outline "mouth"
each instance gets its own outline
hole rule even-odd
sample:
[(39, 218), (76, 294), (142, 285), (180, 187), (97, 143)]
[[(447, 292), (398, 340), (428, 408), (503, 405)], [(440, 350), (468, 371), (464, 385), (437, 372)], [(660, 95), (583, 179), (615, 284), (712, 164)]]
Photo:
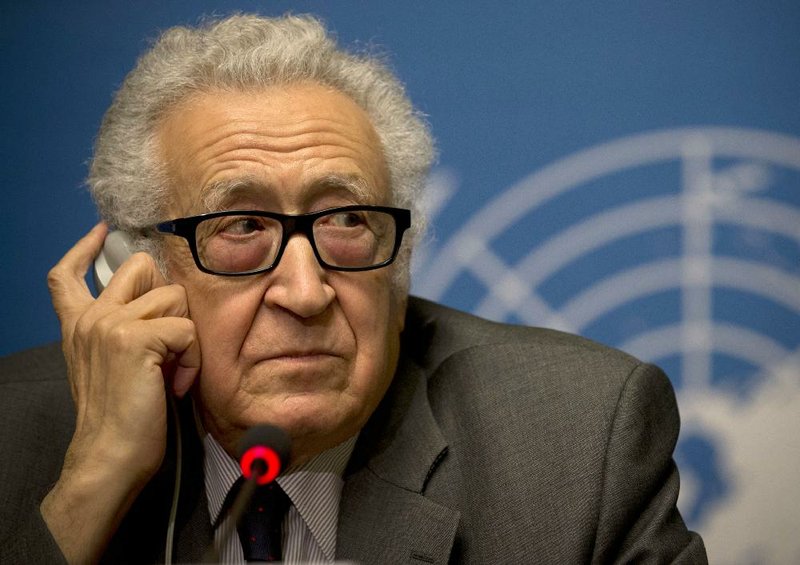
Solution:
[(320, 349), (291, 349), (281, 350), (268, 355), (269, 358), (281, 358), (285, 357), (287, 358), (304, 357), (327, 356), (341, 356), (334, 351), (330, 349), (318, 348)]
[(268, 361), (280, 361), (301, 363), (306, 362), (317, 362), (337, 358), (340, 356), (329, 353), (315, 352), (310, 352), (308, 353), (294, 353), (280, 354), (269, 358)]
[(256, 363), (249, 372), (249, 386), (254, 390), (264, 389), (283, 393), (302, 394), (314, 393), (331, 388), (339, 388), (342, 382), (346, 381), (347, 370), (346, 361), (343, 356), (327, 351), (285, 351), (265, 356)]
[(318, 350), (298, 351), (284, 351), (268, 355), (259, 361), (260, 363), (269, 362), (279, 362), (303, 364), (304, 363), (315, 363), (322, 362), (334, 359), (343, 359), (342, 355), (336, 353), (331, 351)]

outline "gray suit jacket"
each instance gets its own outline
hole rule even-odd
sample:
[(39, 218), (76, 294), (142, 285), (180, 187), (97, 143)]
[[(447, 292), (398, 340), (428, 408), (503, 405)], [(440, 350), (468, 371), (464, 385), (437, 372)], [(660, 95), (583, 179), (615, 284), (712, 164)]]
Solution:
[[(680, 426), (672, 387), (662, 372), (619, 352), (577, 337), (552, 331), (495, 324), (414, 298), (410, 299), (400, 365), (389, 392), (361, 434), (346, 473), (339, 520), (337, 558), (368, 563), (518, 563), (707, 562), (701, 538), (687, 530), (675, 507), (679, 477), (671, 456)], [(0, 364), (0, 562), (57, 562), (61, 557), (38, 512), (38, 502), (56, 478), (74, 423), (63, 361), (57, 348), (50, 347), (5, 358)], [(168, 455), (163, 468), (137, 500), (108, 549), (106, 562), (162, 562), (175, 463)], [(176, 556), (181, 561), (198, 561), (212, 539), (202, 478), (201, 449), (188, 417), (184, 417), (184, 473), (176, 535)]]

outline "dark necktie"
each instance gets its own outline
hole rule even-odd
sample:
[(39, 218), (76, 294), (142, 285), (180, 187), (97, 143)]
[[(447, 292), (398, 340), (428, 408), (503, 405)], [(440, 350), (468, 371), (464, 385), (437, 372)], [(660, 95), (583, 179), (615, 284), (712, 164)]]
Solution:
[[(246, 561), (259, 561), (266, 562), (281, 561), (282, 557), (281, 542), (281, 525), (291, 503), (289, 497), (275, 481), (268, 485), (256, 488), (249, 506), (242, 515), (237, 528)], [(234, 496), (241, 486), (241, 478), (232, 488), (229, 497)]]

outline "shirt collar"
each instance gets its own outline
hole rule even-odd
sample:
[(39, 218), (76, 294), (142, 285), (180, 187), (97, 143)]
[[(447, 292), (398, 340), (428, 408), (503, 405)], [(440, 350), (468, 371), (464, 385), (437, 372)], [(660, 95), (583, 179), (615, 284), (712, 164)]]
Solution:
[[(291, 468), (277, 479), (278, 484), (283, 488), (323, 552), (328, 558), (333, 559), (335, 553), (339, 506), (343, 484), (342, 476), (354, 448), (357, 436), (354, 436), (344, 442), (324, 452), (300, 466)], [(241, 474), (238, 463), (232, 458), (227, 453), (211, 434), (206, 433), (203, 439), (205, 450), (204, 462), (205, 472), (205, 483), (209, 512), (212, 524), (216, 523), (228, 491)]]

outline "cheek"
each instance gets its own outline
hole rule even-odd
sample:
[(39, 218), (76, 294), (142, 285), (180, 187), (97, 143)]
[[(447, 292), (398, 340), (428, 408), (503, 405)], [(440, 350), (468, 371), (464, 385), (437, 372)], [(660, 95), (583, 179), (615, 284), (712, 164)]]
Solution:
[(238, 296), (236, 300), (215, 299), (215, 293), (200, 294), (200, 299), (190, 300), (190, 315), (195, 324), (201, 351), (202, 364), (200, 377), (198, 381), (198, 391), (204, 405), (212, 408), (218, 400), (224, 404), (237, 396), (242, 385), (242, 369), (240, 361), (240, 353), (252, 322), (253, 310), (244, 296)]
[(201, 348), (204, 375), (232, 374), (237, 365), (241, 347), (252, 325), (254, 316), (261, 304), (260, 294), (233, 288), (227, 288), (223, 285), (213, 284), (195, 285), (187, 284), (186, 288), (188, 297), (189, 315), (194, 322)]
[(383, 391), (393, 375), (399, 350), (399, 334), (403, 324), (404, 308), (391, 288), (391, 279), (387, 273), (364, 280), (356, 279), (349, 285), (339, 289), (337, 296), (345, 316), (356, 340), (357, 354), (353, 386), (363, 394), (372, 395)]

